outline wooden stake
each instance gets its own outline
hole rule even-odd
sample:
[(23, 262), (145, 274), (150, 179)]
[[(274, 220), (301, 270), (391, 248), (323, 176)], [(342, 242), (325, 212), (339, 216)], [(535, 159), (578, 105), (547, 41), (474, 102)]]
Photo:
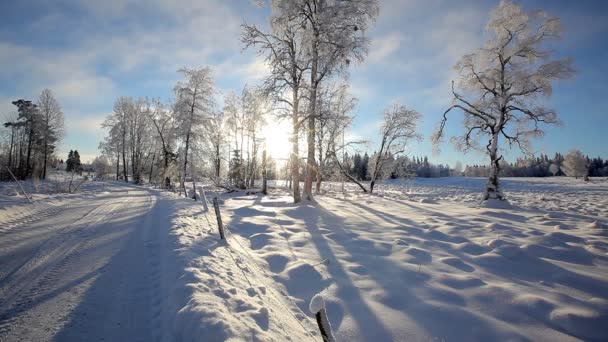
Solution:
[(315, 314), (316, 320), (322, 337), (324, 342), (333, 342), (336, 340), (333, 336), (325, 308), (323, 308)]
[(223, 227), (219, 205), (217, 197), (214, 197), (213, 199), (213, 203), (217, 220), (218, 228), (220, 236), (221, 239), (225, 240), (224, 230)]

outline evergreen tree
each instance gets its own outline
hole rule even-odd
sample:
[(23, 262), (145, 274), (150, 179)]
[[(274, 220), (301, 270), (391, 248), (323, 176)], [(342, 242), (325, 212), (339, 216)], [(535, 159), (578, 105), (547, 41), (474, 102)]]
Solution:
[(70, 150), (66, 162), (66, 172), (73, 172), (74, 168), (74, 151), (72, 150)]
[(77, 150), (74, 150), (73, 156), (74, 162), (74, 169), (76, 173), (82, 174), (82, 167), (80, 159), (80, 156)]

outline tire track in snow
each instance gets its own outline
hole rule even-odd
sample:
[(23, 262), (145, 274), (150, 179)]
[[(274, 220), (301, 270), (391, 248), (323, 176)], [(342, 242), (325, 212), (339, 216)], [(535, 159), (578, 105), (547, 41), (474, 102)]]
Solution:
[[(9, 333), (12, 327), (16, 325), (22, 325), (23, 313), (35, 303), (37, 299), (52, 291), (56, 285), (60, 285), (63, 277), (69, 276), (69, 266), (74, 260), (92, 241), (86, 238), (91, 234), (83, 234), (89, 227), (94, 226), (107, 219), (119, 207), (126, 201), (121, 201), (115, 204), (95, 205), (77, 220), (58, 231), (54, 236), (47, 240), (28, 258), (0, 281), (2, 299), (0, 306), (3, 310), (0, 314), (0, 340), (3, 340), (2, 336)], [(90, 222), (84, 222), (91, 217), (98, 217)]]

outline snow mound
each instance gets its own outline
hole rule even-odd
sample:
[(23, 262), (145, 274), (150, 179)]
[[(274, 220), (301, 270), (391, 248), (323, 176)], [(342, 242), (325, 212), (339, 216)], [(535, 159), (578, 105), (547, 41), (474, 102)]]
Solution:
[(325, 303), (324, 299), (321, 294), (316, 294), (311, 300), (309, 305), (309, 309), (311, 313), (315, 314), (325, 308)]
[(489, 200), (482, 201), (480, 206), (484, 208), (495, 209), (510, 209), (514, 208), (510, 203), (508, 200), (504, 199), (505, 200), (493, 199), (487, 199)]
[(585, 308), (569, 307), (562, 307), (551, 312), (550, 317), (551, 321), (565, 330), (576, 336), (582, 337), (583, 339), (604, 340), (608, 337), (608, 333), (605, 328), (608, 324), (608, 313), (606, 312), (601, 313), (597, 311)]
[(595, 221), (590, 223), (585, 226), (586, 228), (591, 229), (606, 229), (605, 225), (600, 222), (597, 220)]

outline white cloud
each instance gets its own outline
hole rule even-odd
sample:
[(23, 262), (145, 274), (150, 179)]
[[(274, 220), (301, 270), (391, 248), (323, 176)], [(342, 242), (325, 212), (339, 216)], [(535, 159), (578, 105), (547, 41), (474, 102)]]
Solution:
[(76, 132), (80, 134), (99, 134), (104, 131), (101, 126), (107, 114), (102, 115), (90, 116), (85, 117), (71, 116), (66, 116), (65, 121), (66, 128), (67, 132)]
[(368, 58), (368, 62), (372, 63), (381, 61), (398, 50), (402, 43), (404, 39), (403, 35), (397, 32), (392, 32), (377, 38), (373, 39), (371, 44), (370, 51)]

